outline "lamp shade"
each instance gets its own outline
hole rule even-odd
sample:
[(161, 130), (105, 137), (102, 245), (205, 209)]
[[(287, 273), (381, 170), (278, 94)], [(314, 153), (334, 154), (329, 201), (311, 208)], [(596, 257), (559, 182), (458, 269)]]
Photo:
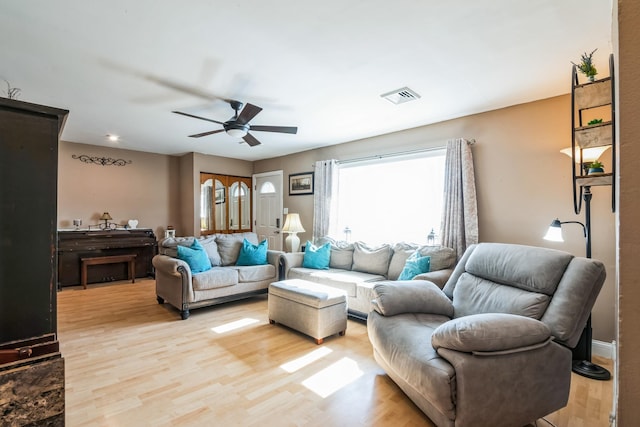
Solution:
[(98, 219), (107, 221), (109, 220), (112, 220), (112, 218), (108, 212), (104, 212), (100, 218)]
[[(582, 163), (591, 163), (597, 160), (610, 146), (591, 147), (582, 149)], [(574, 158), (576, 163), (580, 163), (580, 147), (576, 145), (575, 150), (575, 154)], [(570, 157), (572, 156), (571, 147), (563, 149), (559, 151), (564, 154)]]
[(550, 225), (546, 234), (543, 238), (550, 241), (563, 242), (564, 240), (562, 234), (562, 228), (561, 223), (558, 219), (554, 219)]
[(289, 213), (286, 218), (284, 226), (282, 229), (282, 232), (287, 233), (293, 233), (306, 232), (301, 223), (300, 218), (298, 213)]

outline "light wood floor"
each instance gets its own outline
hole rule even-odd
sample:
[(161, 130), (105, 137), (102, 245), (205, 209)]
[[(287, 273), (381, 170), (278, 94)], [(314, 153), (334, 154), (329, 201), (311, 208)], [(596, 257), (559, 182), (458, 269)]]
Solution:
[[(364, 323), (350, 320), (345, 337), (329, 337), (320, 347), (310, 338), (281, 326), (268, 324), (266, 296), (193, 311), (189, 320), (181, 321), (178, 312), (167, 305), (156, 304), (153, 280), (140, 280), (134, 284), (123, 282), (106, 285), (89, 285), (89, 289), (66, 288), (58, 293), (58, 325), (61, 350), (66, 363), (66, 426), (347, 426), (434, 426), (379, 368), (373, 358)], [(585, 427), (607, 426), (612, 399), (612, 382), (593, 381), (574, 375), (569, 406), (547, 418), (558, 426)], [(611, 361), (606, 359), (593, 360), (611, 370)], [(546, 426), (545, 421), (538, 421), (538, 426)]]

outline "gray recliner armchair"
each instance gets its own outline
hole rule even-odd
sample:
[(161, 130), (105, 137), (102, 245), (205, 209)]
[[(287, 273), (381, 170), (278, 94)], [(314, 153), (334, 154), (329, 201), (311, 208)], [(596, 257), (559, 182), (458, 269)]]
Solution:
[(375, 359), (391, 378), (424, 413), (439, 427), (489, 426), (522, 427), (565, 406), (568, 400), (571, 376), (572, 356), (571, 348), (576, 346), (606, 276), (604, 265), (596, 260), (577, 257), (557, 250), (509, 244), (482, 243), (468, 248), (443, 289), (425, 281), (391, 282), (377, 284), (374, 288), (374, 299), (367, 323), (369, 338), (373, 346)]

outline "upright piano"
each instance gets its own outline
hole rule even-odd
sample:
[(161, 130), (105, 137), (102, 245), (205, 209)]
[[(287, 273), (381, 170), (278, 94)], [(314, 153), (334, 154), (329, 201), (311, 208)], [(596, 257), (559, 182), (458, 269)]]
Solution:
[[(81, 258), (117, 255), (124, 255), (135, 254), (135, 277), (139, 278), (155, 275), (151, 259), (157, 254), (158, 246), (156, 237), (151, 229), (109, 229), (105, 230), (88, 230), (58, 231), (58, 287), (81, 285)], [(128, 265), (124, 263), (91, 266), (87, 271), (87, 283), (94, 283), (128, 279)]]

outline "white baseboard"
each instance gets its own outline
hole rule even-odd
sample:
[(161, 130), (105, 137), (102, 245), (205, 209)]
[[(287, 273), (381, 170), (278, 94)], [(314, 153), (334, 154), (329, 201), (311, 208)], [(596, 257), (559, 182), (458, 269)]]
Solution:
[(594, 355), (614, 360), (615, 356), (614, 348), (612, 343), (605, 342), (596, 340), (592, 340), (592, 355)]

